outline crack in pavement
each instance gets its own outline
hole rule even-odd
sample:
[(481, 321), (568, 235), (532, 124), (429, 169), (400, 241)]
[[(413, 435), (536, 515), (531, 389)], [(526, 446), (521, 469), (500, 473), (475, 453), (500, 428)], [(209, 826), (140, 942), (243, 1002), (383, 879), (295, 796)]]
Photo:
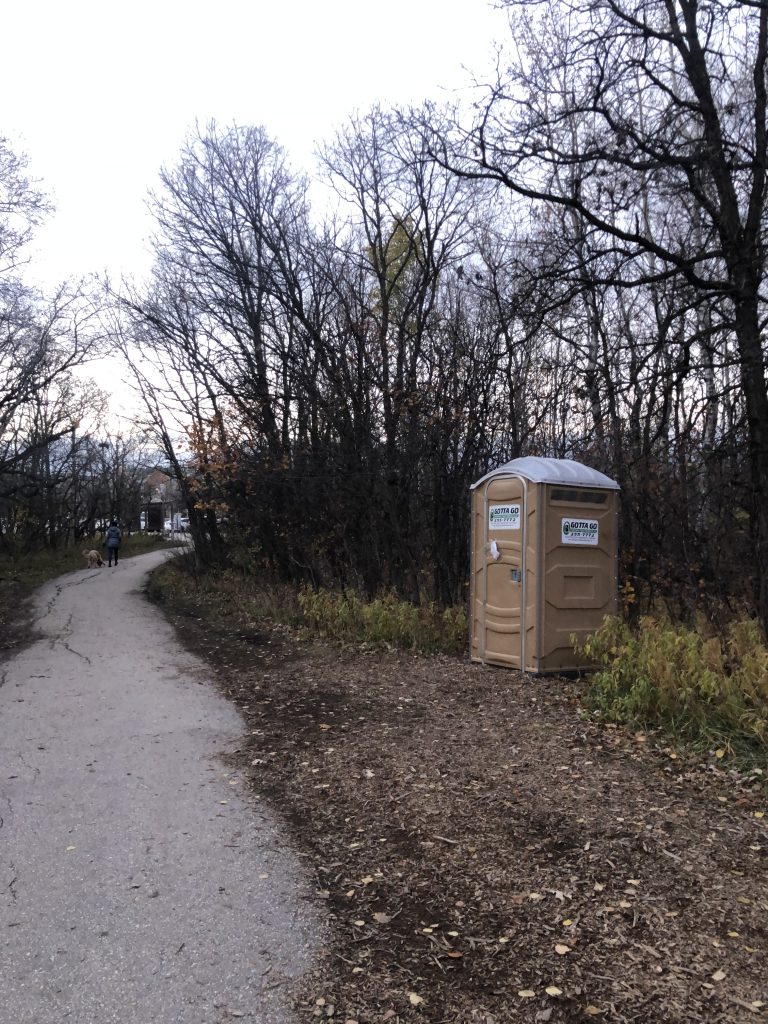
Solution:
[(66, 640), (54, 640), (52, 647), (57, 643), (60, 643), (63, 648), (68, 652), (80, 658), (90, 666), (92, 662), (90, 658), (84, 654), (72, 648)]
[(41, 618), (41, 620), (51, 614), (57, 602), (61, 596), (66, 590), (83, 585), (91, 579), (99, 575), (98, 571), (83, 576), (77, 579), (64, 582), (59, 582), (54, 585), (54, 592), (48, 600), (45, 607), (45, 611)]
[[(20, 751), (17, 754), (19, 761), (24, 768), (33, 773), (39, 777), (41, 769), (37, 766), (32, 765), (27, 762), (24, 756)], [(8, 802), (10, 806), (10, 798)]]
[[(68, 639), (74, 631), (73, 616), (71, 612), (58, 632), (54, 634), (50, 633), (45, 637), (48, 641), (50, 650), (53, 651), (57, 645), (61, 646), (69, 653), (81, 659), (91, 666), (92, 662), (88, 656), (77, 650), (69, 644)], [(48, 603), (48, 609), (46, 615), (51, 613), (55, 598)], [(65, 588), (62, 586), (57, 586), (57, 593), (57, 598)], [(48, 678), (44, 674), (32, 678)], [(79, 585), (76, 583), (71, 586)]]

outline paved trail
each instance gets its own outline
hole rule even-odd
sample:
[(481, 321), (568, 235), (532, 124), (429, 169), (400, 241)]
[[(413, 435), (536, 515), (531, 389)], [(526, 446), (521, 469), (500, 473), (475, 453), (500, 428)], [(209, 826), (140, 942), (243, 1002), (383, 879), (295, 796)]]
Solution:
[(305, 898), (309, 884), (296, 860), (286, 852), (276, 823), (243, 793), (239, 779), (216, 754), (235, 747), (244, 725), (234, 709), (208, 683), (205, 666), (179, 647), (169, 626), (140, 594), (146, 572), (165, 557), (160, 552), (124, 561), (116, 569), (82, 570), (48, 584), (39, 592), (35, 610), (40, 640), (0, 668), (0, 1019), (9, 1024), (215, 1024), (241, 1018), (263, 1024), (287, 1024), (287, 980), (308, 969), (321, 935)]

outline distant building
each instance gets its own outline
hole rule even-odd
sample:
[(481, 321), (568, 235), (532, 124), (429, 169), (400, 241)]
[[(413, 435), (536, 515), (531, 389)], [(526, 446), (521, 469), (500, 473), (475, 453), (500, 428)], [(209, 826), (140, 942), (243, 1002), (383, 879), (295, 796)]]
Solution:
[(148, 531), (159, 532), (171, 529), (172, 516), (178, 514), (179, 498), (178, 488), (175, 480), (169, 475), (158, 469), (154, 469), (143, 481), (141, 490), (142, 496), (142, 527)]
[(175, 490), (174, 483), (171, 477), (167, 474), (156, 468), (145, 478), (142, 484), (142, 500), (144, 503), (151, 502), (163, 502), (173, 497)]

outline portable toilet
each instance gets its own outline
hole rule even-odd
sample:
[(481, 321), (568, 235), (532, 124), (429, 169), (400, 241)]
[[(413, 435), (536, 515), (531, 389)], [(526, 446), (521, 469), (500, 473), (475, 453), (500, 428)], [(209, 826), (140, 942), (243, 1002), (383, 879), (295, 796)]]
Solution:
[(573, 634), (581, 641), (600, 627), (605, 616), (616, 612), (618, 601), (618, 484), (604, 474), (572, 460), (528, 457), (515, 459), (486, 474), (472, 486), (471, 588), (470, 592), (471, 660), (498, 665), (539, 673), (575, 670), (591, 667), (574, 653)]

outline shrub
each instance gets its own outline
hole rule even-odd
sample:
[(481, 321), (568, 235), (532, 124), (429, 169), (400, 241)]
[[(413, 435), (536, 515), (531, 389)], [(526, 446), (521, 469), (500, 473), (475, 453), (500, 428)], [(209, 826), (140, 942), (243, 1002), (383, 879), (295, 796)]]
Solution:
[(462, 653), (466, 649), (468, 625), (466, 613), (462, 607), (440, 610), (433, 604), (416, 607), (387, 593), (367, 603), (355, 592), (337, 593), (305, 587), (299, 591), (288, 585), (270, 585), (256, 580), (250, 575), (234, 569), (195, 572), (193, 563), (182, 557), (168, 562), (153, 573), (148, 589), (151, 598), (182, 614), (191, 615), (235, 629), (248, 628), (265, 619), (292, 626), (299, 626), (336, 642), (363, 643), (422, 652)]
[(609, 618), (578, 650), (592, 662), (605, 666), (593, 674), (588, 684), (587, 699), (589, 706), (607, 720), (629, 722), (647, 727), (659, 725), (695, 745), (716, 743), (732, 750), (760, 749), (764, 753), (768, 745), (768, 651), (757, 623), (748, 619), (731, 624), (725, 637), (708, 637), (702, 632), (645, 617), (634, 632), (620, 618)]
[(365, 642), (379, 645), (425, 652), (459, 653), (466, 647), (468, 624), (464, 608), (450, 608), (440, 612), (433, 603), (417, 607), (388, 594), (367, 602), (353, 592), (338, 594), (323, 590), (316, 591), (306, 587), (299, 592), (299, 602), (307, 627), (333, 640)]

